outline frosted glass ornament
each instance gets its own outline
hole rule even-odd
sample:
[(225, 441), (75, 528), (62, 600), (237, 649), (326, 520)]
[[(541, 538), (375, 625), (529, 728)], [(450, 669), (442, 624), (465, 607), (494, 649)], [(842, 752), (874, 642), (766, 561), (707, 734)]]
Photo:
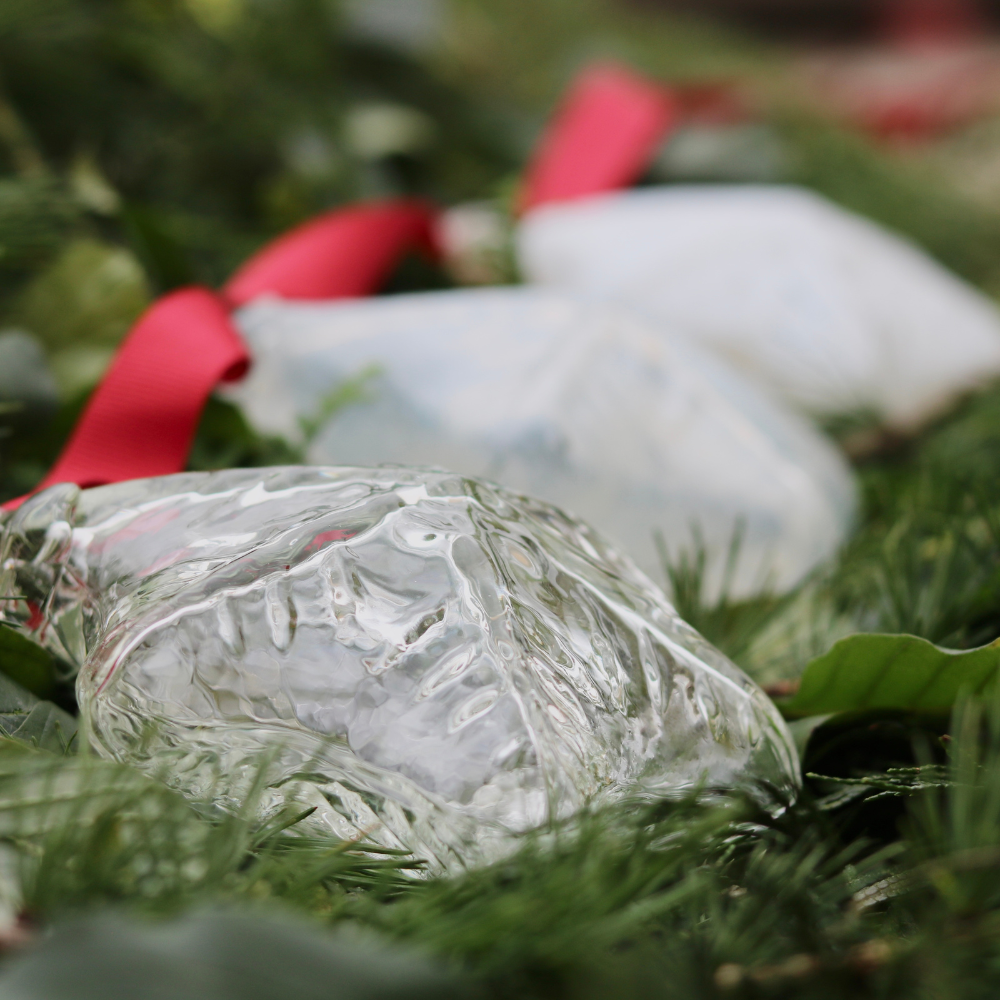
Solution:
[(1000, 315), (993, 303), (904, 240), (806, 190), (780, 186), (678, 186), (631, 191), (534, 209), (522, 222), (516, 237), (519, 261), (527, 280), (549, 286), (604, 295), (639, 309), (676, 334), (713, 350), (762, 382), (787, 402), (819, 415), (869, 411), (896, 428), (909, 431), (948, 407), (959, 395), (1000, 373)]
[(661, 575), (653, 534), (661, 530), (674, 554), (693, 547), (697, 530), (709, 551), (708, 591), (718, 591), (731, 539), (742, 530), (742, 546), (731, 592), (745, 596), (766, 585), (787, 588), (831, 555), (846, 537), (856, 505), (853, 478), (839, 454), (820, 434), (724, 364), (673, 338), (619, 306), (535, 289), (517, 287), (395, 296), (360, 301), (308, 304), (261, 299), (235, 315), (256, 362), (247, 380), (227, 392), (259, 430), (301, 440), (303, 424), (320, 414), (331, 391), (366, 372), (369, 377), (346, 405), (319, 424), (306, 454), (316, 464), (373, 465), (383, 463), (435, 465), (491, 480), (555, 504), (587, 520), (624, 549), (651, 575)]
[(746, 676), (681, 620), (653, 584), (585, 525), (546, 505), (475, 480), (427, 470), (286, 467), (184, 474), (85, 490), (61, 484), (31, 499), (0, 524), (2, 620), (18, 627), (78, 669), (77, 693), (93, 746), (102, 754), (134, 765), (191, 794), (238, 806), (259, 772), (262, 749), (274, 752), (260, 806), (270, 813), (290, 801), (315, 809), (305, 827), (412, 851), (436, 869), (453, 869), (499, 856), (513, 847), (512, 835), (628, 793), (661, 797), (704, 787), (770, 785), (794, 794), (798, 765), (787, 730), (775, 707)]

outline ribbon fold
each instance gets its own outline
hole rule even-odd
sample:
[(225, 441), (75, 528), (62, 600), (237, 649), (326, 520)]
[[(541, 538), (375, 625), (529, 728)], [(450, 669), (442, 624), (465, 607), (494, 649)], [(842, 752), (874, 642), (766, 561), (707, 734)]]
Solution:
[(637, 180), (648, 166), (665, 136), (676, 123), (678, 116), (676, 101), (668, 90), (624, 68), (611, 64), (603, 64), (586, 70), (575, 80), (554, 118), (544, 132), (526, 172), (519, 200), (519, 209), (522, 213), (546, 203), (566, 201), (623, 188)]
[(436, 214), (430, 206), (421, 201), (400, 199), (351, 206), (326, 213), (298, 227), (271, 243), (242, 266), (224, 287), (223, 295), (236, 308), (261, 296), (269, 294), (292, 300), (323, 300), (365, 296), (376, 293), (407, 250), (418, 249), (433, 257), (438, 255), (434, 234)]
[(208, 289), (194, 287), (177, 291), (160, 299), (142, 316), (121, 345), (106, 374), (89, 401), (64, 450), (38, 489), (62, 482), (73, 482), (83, 487), (173, 473), (183, 469), (202, 410), (214, 386), (223, 380), (237, 380), (248, 370), (250, 360), (246, 348), (231, 322), (225, 302)]

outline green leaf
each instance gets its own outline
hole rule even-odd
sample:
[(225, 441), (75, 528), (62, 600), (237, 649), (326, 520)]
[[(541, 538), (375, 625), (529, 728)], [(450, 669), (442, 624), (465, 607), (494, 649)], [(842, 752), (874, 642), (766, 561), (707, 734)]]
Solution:
[(301, 452), (280, 438), (263, 436), (254, 431), (236, 406), (216, 397), (210, 397), (204, 409), (189, 456), (188, 470), (203, 471), (234, 467), (242, 468), (289, 464), (302, 464), (303, 458)]
[(1000, 666), (1000, 639), (984, 647), (967, 651), (946, 650), (912, 635), (859, 634), (840, 640), (824, 655), (812, 661), (806, 668), (797, 694), (781, 708), (792, 718), (878, 708), (930, 711), (948, 710), (962, 690), (979, 695), (995, 677)]
[(4, 674), (0, 673), (0, 736), (6, 736), (44, 750), (64, 754), (71, 749), (77, 729), (77, 719), (52, 702), (39, 700), (36, 696)]
[(0, 673), (11, 679), (38, 697), (44, 697), (50, 694), (54, 686), (53, 658), (48, 652), (7, 626), (0, 626)]
[(78, 729), (77, 720), (67, 712), (51, 702), (41, 701), (31, 709), (18, 726), (12, 727), (8, 734), (12, 738), (29, 744), (36, 748), (59, 754), (65, 754), (75, 750), (75, 737)]

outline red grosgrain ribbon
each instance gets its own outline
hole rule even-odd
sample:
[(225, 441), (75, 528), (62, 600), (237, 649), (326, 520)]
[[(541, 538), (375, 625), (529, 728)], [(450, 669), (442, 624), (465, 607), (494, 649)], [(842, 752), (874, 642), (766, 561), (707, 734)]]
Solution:
[(650, 162), (659, 144), (677, 118), (675, 103), (669, 91), (625, 69), (612, 65), (601, 65), (585, 71), (577, 78), (545, 133), (526, 172), (519, 204), (522, 213), (544, 203), (565, 201), (626, 187), (638, 178)]
[(306, 223), (271, 243), (242, 266), (224, 288), (223, 295), (235, 306), (241, 306), (265, 294), (273, 294), (290, 299), (322, 300), (369, 295), (377, 291), (405, 250), (418, 246), (435, 254), (434, 229), (435, 215), (430, 206), (418, 201), (399, 200), (358, 205), (328, 213)]
[(107, 373), (87, 405), (64, 450), (38, 489), (62, 482), (74, 482), (83, 487), (177, 472), (183, 468), (202, 408), (219, 380), (236, 380), (246, 372), (250, 361), (245, 346), (232, 325), (223, 299), (205, 288), (186, 288), (163, 297), (141, 317), (119, 349)]
[[(376, 291), (408, 248), (419, 247), (434, 253), (434, 215), (430, 207), (417, 201), (399, 199), (350, 207), (325, 214), (278, 239), (248, 261), (219, 294), (204, 288), (187, 288), (161, 298), (139, 319), (118, 351), (106, 375), (88, 403), (63, 452), (37, 490), (61, 482), (74, 482), (83, 487), (179, 472), (184, 468), (201, 412), (216, 383), (241, 378), (250, 364), (249, 354), (229, 316), (229, 311), (267, 293), (290, 299), (332, 299), (367, 295)], [(23, 498), (4, 504), (5, 510), (19, 506)]]

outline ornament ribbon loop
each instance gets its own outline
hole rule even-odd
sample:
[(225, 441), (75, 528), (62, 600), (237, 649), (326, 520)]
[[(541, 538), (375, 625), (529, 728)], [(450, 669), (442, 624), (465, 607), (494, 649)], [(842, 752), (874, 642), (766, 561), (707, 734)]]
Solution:
[(433, 256), (437, 253), (434, 237), (435, 211), (423, 201), (401, 199), (353, 206), (324, 214), (294, 229), (267, 246), (241, 267), (225, 286), (223, 296), (236, 308), (268, 293), (287, 299), (323, 300), (370, 295), (377, 291), (407, 250), (418, 247)]
[(90, 400), (61, 455), (38, 489), (62, 482), (72, 482), (83, 487), (172, 473), (183, 469), (201, 411), (214, 386), (221, 380), (241, 378), (250, 364), (247, 350), (231, 321), (225, 301), (206, 288), (185, 288), (161, 298), (141, 317), (119, 349), (107, 373)]
[[(271, 294), (290, 299), (332, 299), (372, 294), (384, 282), (405, 252), (414, 247), (435, 255), (434, 212), (427, 204), (407, 198), (353, 206), (330, 212), (295, 229), (263, 249), (239, 269), (220, 294), (198, 287), (183, 289), (161, 298), (140, 318), (122, 344), (52, 469), (34, 492), (63, 481), (85, 487), (174, 473), (184, 469), (200, 415), (213, 388), (221, 381), (237, 380), (246, 374), (251, 358), (228, 313), (262, 295)], [(24, 497), (5, 504), (3, 509), (15, 509)]]
[(650, 163), (658, 146), (678, 118), (676, 104), (669, 91), (621, 67), (605, 64), (584, 71), (573, 84), (556, 115), (545, 131), (526, 172), (518, 207), (522, 213), (546, 203), (566, 201), (627, 187), (639, 177)]

